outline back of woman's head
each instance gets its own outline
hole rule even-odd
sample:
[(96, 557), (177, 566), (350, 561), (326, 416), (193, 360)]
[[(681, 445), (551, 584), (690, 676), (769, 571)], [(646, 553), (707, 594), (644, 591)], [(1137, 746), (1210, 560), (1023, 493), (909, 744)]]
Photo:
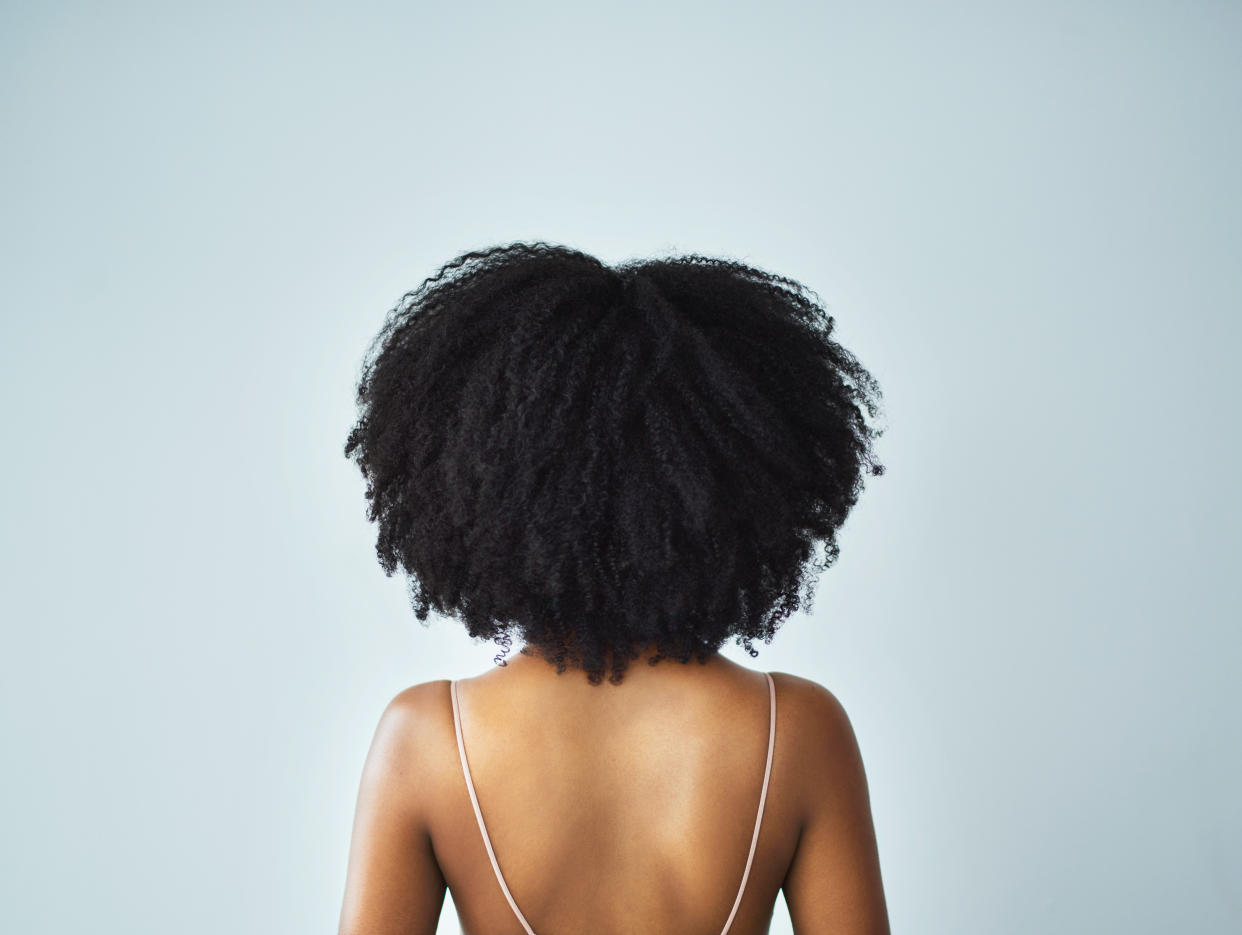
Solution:
[(514, 634), (563, 670), (572, 664), (598, 684), (609, 667), (614, 684), (641, 648), (656, 646), (652, 660), (704, 661), (732, 637), (753, 656), (753, 640), (769, 642), (785, 617), (812, 599), (817, 576), (838, 557), (836, 535), (862, 490), (864, 473), (884, 473), (871, 448), (881, 393), (872, 376), (831, 335), (834, 321), (800, 283), (735, 262), (692, 255), (607, 265), (577, 250), (541, 243), (518, 243), (460, 255), (402, 298), (368, 350), (357, 392), (360, 415), (344, 447), (367, 478), (368, 517), (378, 524), (377, 555), (386, 573), (406, 572), (416, 616), (424, 622), (430, 610), (459, 617), (472, 637), (493, 640), (507, 652)]

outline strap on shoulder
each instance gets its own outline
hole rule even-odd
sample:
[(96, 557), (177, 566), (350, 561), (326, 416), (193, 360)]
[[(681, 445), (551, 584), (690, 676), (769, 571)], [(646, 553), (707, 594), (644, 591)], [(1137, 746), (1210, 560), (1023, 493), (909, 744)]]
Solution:
[(772, 768), (776, 721), (776, 698), (774, 681), (770, 673), (764, 672), (768, 686), (770, 707), (769, 734), (764, 776), (755, 824), (749, 851), (741, 883), (734, 903), (721, 935), (727, 935), (741, 903), (752, 865), (760, 832)]

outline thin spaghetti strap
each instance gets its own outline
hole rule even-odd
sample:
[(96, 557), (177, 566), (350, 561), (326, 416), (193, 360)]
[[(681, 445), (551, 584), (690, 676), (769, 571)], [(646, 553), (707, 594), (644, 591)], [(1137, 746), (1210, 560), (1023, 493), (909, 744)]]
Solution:
[(764, 672), (768, 684), (770, 707), (769, 734), (764, 777), (752, 839), (741, 883), (731, 911), (722, 931), (721, 935), (727, 935), (741, 903), (752, 865), (760, 832), (771, 772), (773, 757), (776, 720), (776, 699), (774, 681), (770, 673)]
[(458, 748), (464, 777), (484, 844), (497, 880), (507, 901), (527, 935), (536, 935), (519, 909), (503, 877), (488, 834), (478, 801), (467, 760), (463, 738), (457, 687), (457, 683), (454, 679), (450, 684), (453, 713)]

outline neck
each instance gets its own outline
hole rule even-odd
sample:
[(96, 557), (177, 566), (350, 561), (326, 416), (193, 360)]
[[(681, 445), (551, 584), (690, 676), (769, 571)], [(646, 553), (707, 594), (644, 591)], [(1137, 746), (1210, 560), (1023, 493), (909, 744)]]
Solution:
[[(717, 650), (703, 663), (699, 663), (697, 657), (692, 656), (688, 663), (682, 664), (676, 659), (667, 656), (662, 658), (653, 666), (649, 661), (659, 653), (653, 643), (627, 655), (626, 679), (646, 673), (666, 673), (672, 670), (713, 668), (730, 664)], [(542, 670), (556, 673), (551, 657), (554, 651), (531, 644), (526, 644), (519, 651), (516, 657), (510, 661), (508, 667), (531, 672)], [(605, 651), (605, 681), (611, 672), (614, 652)], [(580, 667), (567, 660), (565, 674), (580, 671)]]

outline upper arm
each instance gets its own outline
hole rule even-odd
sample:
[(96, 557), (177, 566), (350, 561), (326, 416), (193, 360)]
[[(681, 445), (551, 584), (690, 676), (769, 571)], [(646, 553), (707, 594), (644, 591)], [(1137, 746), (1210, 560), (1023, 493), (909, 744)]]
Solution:
[(344, 899), (339, 925), (339, 935), (435, 935), (445, 895), (445, 882), (434, 857), (427, 821), (427, 802), (430, 780), (428, 741), (433, 737), (437, 703), (442, 702), (443, 683), (429, 682), (405, 690), (390, 701), (380, 718), (362, 771), (351, 840)]
[(800, 679), (791, 687), (794, 734), (799, 742), (798, 786), (805, 802), (802, 828), (796, 851), (782, 887), (796, 935), (886, 935), (890, 933), (866, 778), (858, 744), (850, 720), (838, 699), (827, 689), (809, 680)]

